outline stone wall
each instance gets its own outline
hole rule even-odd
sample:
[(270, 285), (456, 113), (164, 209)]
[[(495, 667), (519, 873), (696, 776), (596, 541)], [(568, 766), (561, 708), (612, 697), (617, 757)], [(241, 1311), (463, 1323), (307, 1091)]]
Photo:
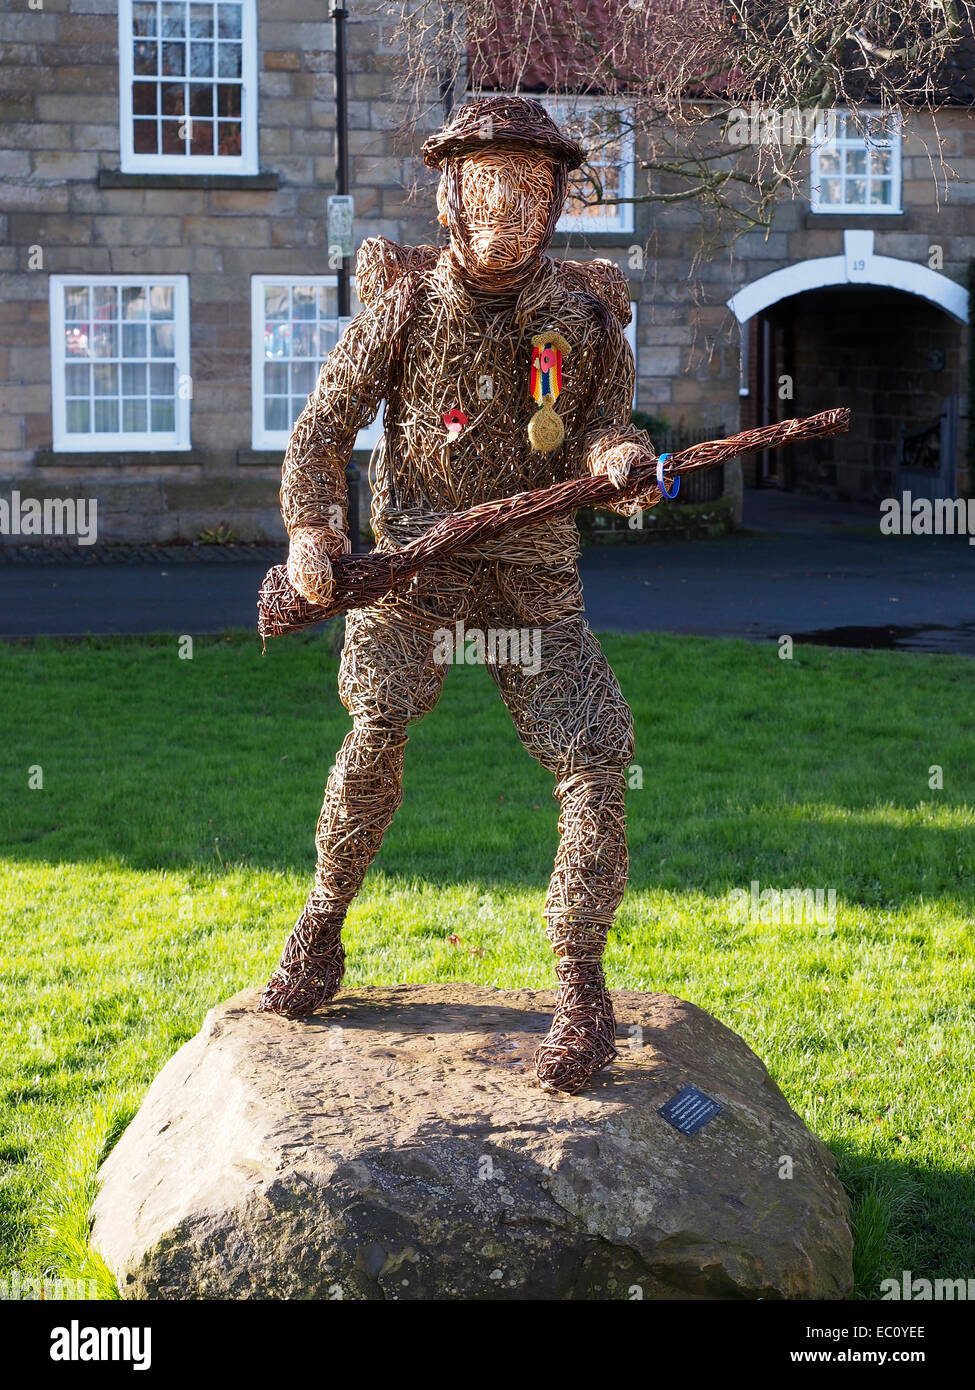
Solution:
[[(3, 180), (0, 267), (0, 492), (17, 486), (25, 496), (97, 496), (101, 539), (194, 539), (203, 528), (226, 522), (243, 538), (283, 537), (277, 501), (281, 456), (251, 449), (250, 275), (328, 273), (325, 252), (325, 201), (334, 188), (334, 61), (331, 24), (318, 0), (258, 0), (260, 177), (239, 179), (119, 174), (117, 4), (102, 0), (46, 0), (43, 9), (0, 16), (4, 63), (0, 163)], [(193, 392), (190, 452), (65, 454), (52, 452), (49, 309), (49, 273), (188, 274)], [(419, 170), (388, 130), (402, 119), (389, 97), (390, 32), (360, 4), (348, 29), (349, 113), (358, 238), (379, 233), (401, 240), (430, 239), (430, 198), (411, 203), (408, 190)], [(28, 270), (30, 248), (41, 247), (42, 266)]]

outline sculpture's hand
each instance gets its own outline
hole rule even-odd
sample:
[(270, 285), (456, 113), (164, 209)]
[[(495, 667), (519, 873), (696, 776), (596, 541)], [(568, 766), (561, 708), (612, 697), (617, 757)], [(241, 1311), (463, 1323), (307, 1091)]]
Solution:
[(288, 578), (296, 590), (311, 603), (329, 606), (335, 597), (335, 580), (331, 560), (350, 551), (349, 538), (329, 527), (305, 527), (298, 528), (291, 533), (287, 566)]
[[(636, 467), (654, 463), (657, 456), (650, 443), (628, 439), (612, 445), (602, 452), (593, 468), (594, 474), (607, 476), (614, 485), (621, 489), (626, 488)], [(610, 506), (624, 514), (633, 513), (655, 505), (660, 500), (656, 485), (650, 482), (646, 491), (630, 501)]]

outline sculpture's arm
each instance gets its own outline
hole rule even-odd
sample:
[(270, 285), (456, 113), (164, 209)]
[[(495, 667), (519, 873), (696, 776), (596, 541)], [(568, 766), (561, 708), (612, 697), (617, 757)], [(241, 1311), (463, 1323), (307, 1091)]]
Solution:
[(388, 388), (392, 345), (399, 321), (401, 290), (395, 286), (354, 317), (324, 363), (316, 386), (294, 426), (284, 460), (280, 496), (282, 514), (289, 537), (288, 575), (293, 585), (311, 602), (328, 602), (332, 593), (331, 557), (348, 551), (346, 470), (359, 430), (374, 419)]

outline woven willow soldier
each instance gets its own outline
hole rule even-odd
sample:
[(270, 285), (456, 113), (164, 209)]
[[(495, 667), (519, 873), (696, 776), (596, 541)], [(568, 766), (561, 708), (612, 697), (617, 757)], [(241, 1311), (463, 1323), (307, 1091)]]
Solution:
[[(606, 474), (623, 486), (632, 465), (655, 457), (646, 435), (628, 425), (634, 384), (634, 361), (623, 331), (631, 313), (625, 277), (608, 262), (556, 262), (545, 255), (566, 198), (568, 173), (582, 163), (585, 152), (531, 99), (490, 97), (466, 103), (424, 147), (425, 162), (441, 171), (437, 207), (450, 236), (447, 248), (402, 248), (380, 238), (364, 243), (356, 267), (363, 308), (325, 361), (318, 384), (294, 429), (284, 464), (281, 501), (290, 541), (287, 577), (302, 596), (315, 604), (335, 599), (332, 560), (346, 552), (344, 471), (357, 435), (385, 399), (384, 436), (377, 458), (372, 517), (379, 552), (391, 553), (446, 515), (487, 500), (589, 474)], [(632, 757), (632, 720), (615, 677), (585, 621), (578, 569), (579, 536), (571, 517), (560, 516), (488, 541), (428, 567), (402, 591), (349, 613), (338, 688), (353, 721), (329, 779), (318, 827), (315, 883), (260, 1005), (288, 1017), (303, 1017), (334, 997), (344, 970), (341, 924), (400, 802), (407, 728), (436, 706), (446, 669), (435, 636), (460, 620), (469, 629), (534, 629), (540, 636), (541, 665), (488, 659), (488, 667), (527, 750), (554, 775), (561, 839), (544, 909), (559, 985), (555, 1018), (535, 1057), (536, 1075), (545, 1090), (575, 1092), (616, 1055), (614, 1017), (600, 962), (627, 877), (624, 800), (625, 770)], [(642, 505), (639, 499), (617, 504), (623, 512)]]

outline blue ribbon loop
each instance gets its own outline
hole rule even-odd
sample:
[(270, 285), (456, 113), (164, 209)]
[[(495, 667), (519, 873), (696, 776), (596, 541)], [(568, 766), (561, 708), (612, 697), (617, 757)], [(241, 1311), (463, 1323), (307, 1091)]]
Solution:
[(674, 477), (673, 491), (668, 491), (664, 477), (663, 464), (671, 457), (671, 453), (663, 453), (657, 458), (656, 480), (661, 496), (666, 499), (671, 500), (678, 494), (680, 486), (680, 475)]

